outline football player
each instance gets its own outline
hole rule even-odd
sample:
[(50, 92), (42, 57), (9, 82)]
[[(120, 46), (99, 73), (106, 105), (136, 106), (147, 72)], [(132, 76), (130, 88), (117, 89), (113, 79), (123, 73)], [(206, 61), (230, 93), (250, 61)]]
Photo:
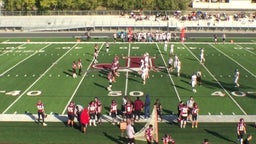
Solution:
[(109, 42), (107, 42), (105, 43), (106, 49), (107, 54), (109, 52), (109, 48), (110, 46)]
[(82, 68), (82, 60), (80, 59), (78, 59), (77, 65), (78, 71), (78, 75), (81, 76)]
[(203, 65), (205, 63), (204, 50), (202, 47), (200, 50), (200, 61)]
[(148, 144), (152, 144), (153, 140), (154, 142), (153, 133), (153, 126), (151, 123), (149, 126), (145, 131), (145, 136), (147, 143)]
[(110, 106), (110, 110), (109, 114), (112, 118), (112, 123), (114, 126), (116, 122), (117, 124), (117, 111), (118, 105), (115, 100), (112, 100), (112, 102)]
[(67, 108), (68, 119), (66, 127), (67, 126), (68, 127), (69, 126), (74, 127), (74, 123), (75, 111), (75, 103), (74, 102), (70, 102), (70, 103)]
[(237, 68), (235, 71), (234, 77), (234, 81), (235, 87), (239, 87), (240, 86), (238, 82), (240, 75), (240, 73)]
[(195, 103), (193, 104), (192, 115), (192, 128), (195, 128), (193, 127), (198, 128), (198, 120), (197, 120), (199, 112), (199, 108), (197, 103)]
[(182, 104), (184, 105), (182, 106), (180, 114), (181, 116), (180, 128), (185, 128), (186, 126), (188, 114), (188, 108), (186, 104)]
[(197, 83), (197, 76), (194, 72), (193, 75), (191, 77), (191, 84), (193, 93), (196, 93), (197, 92), (195, 87)]
[(72, 73), (73, 78), (76, 78), (77, 76), (76, 72), (77, 66), (76, 62), (74, 61), (73, 60), (72, 67), (72, 71), (73, 75)]
[(89, 104), (88, 108), (89, 112), (90, 119), (89, 122), (90, 127), (92, 125), (97, 126), (96, 123), (96, 108), (94, 100), (93, 102), (92, 100)]
[(237, 133), (238, 139), (240, 142), (240, 144), (243, 144), (243, 138), (246, 133), (246, 125), (243, 118), (240, 118), (240, 119), (237, 125)]
[(37, 105), (36, 103), (38, 114), (38, 122), (40, 122), (40, 117), (42, 117), (42, 124), (43, 126), (47, 126), (46, 122), (45, 124), (45, 119), (47, 116), (45, 113), (45, 109), (44, 105), (41, 100), (38, 100)]
[(100, 124), (102, 123), (102, 118), (101, 120), (102, 114), (102, 104), (100, 100), (98, 99), (100, 98), (95, 97), (95, 101), (94, 99), (95, 103), (96, 109), (97, 123)]

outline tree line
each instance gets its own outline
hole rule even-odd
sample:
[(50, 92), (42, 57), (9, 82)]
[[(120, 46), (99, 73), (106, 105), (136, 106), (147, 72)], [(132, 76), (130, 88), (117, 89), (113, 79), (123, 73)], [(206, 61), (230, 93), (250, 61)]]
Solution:
[(192, 0), (2, 0), (2, 8), (7, 11), (46, 11), (73, 10), (136, 10), (140, 9), (145, 10), (185, 10), (188, 8), (189, 2)]

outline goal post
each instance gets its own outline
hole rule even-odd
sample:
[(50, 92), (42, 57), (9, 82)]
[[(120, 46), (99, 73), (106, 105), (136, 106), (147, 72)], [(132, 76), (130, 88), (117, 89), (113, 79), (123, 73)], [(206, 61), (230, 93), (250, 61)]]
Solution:
[(153, 127), (153, 136), (155, 143), (158, 143), (158, 116), (155, 104), (150, 118), (142, 129), (135, 134), (135, 139), (137, 140), (146, 141), (145, 135), (145, 131), (149, 126), (150, 125), (154, 126)]

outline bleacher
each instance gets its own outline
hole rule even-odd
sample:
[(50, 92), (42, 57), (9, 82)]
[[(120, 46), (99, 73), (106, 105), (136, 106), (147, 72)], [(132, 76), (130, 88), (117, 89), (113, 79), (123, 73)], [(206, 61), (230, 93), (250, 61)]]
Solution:
[(241, 19), (237, 21), (231, 20), (233, 19), (223, 21), (205, 20), (194, 20), (190, 21), (186, 20), (181, 20), (171, 16), (168, 20), (156, 20), (154, 16), (150, 16), (145, 20), (140, 20), (138, 21), (128, 16), (110, 15), (103, 15), (99, 16), (95, 15), (87, 15), (85, 16), (4, 16), (0, 18), (0, 30), (6, 32), (18, 31), (23, 32), (33, 32), (56, 31), (86, 31), (90, 30), (99, 32), (103, 32), (120, 31), (125, 30), (129, 27), (132, 27), (136, 31), (162, 31), (173, 31), (180, 30), (181, 27), (186, 27), (188, 32), (194, 32), (199, 31), (204, 32), (215, 31), (238, 32), (252, 31), (252, 32), (256, 31), (256, 20)]

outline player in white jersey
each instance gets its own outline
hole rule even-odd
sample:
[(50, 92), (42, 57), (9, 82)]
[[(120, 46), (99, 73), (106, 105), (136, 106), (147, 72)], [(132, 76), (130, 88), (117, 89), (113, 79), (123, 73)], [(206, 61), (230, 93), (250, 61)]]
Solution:
[(200, 61), (203, 65), (205, 63), (204, 50), (202, 47), (200, 50)]
[(170, 47), (170, 56), (173, 56), (174, 54), (174, 44), (171, 44)]
[(168, 41), (166, 39), (164, 42), (164, 51), (167, 52), (168, 45)]
[(196, 91), (195, 87), (197, 83), (197, 75), (194, 73), (191, 77), (191, 82), (192, 90), (195, 94), (196, 92)]
[(148, 78), (148, 71), (149, 71), (148, 67), (144, 66), (142, 70), (142, 72), (141, 77), (143, 81), (143, 85), (147, 84), (146, 83), (146, 79)]
[(235, 71), (234, 77), (234, 81), (235, 87), (239, 87), (240, 86), (238, 82), (240, 74), (240, 73), (237, 68)]
[(176, 68), (177, 68), (178, 63), (179, 59), (177, 55), (175, 55), (174, 58), (174, 62), (173, 67)]
[(168, 62), (168, 71), (171, 72), (173, 71), (173, 59), (170, 55)]
[(176, 67), (177, 71), (177, 75), (179, 78), (180, 74), (181, 66), (181, 61), (179, 59), (177, 63), (177, 69)]

